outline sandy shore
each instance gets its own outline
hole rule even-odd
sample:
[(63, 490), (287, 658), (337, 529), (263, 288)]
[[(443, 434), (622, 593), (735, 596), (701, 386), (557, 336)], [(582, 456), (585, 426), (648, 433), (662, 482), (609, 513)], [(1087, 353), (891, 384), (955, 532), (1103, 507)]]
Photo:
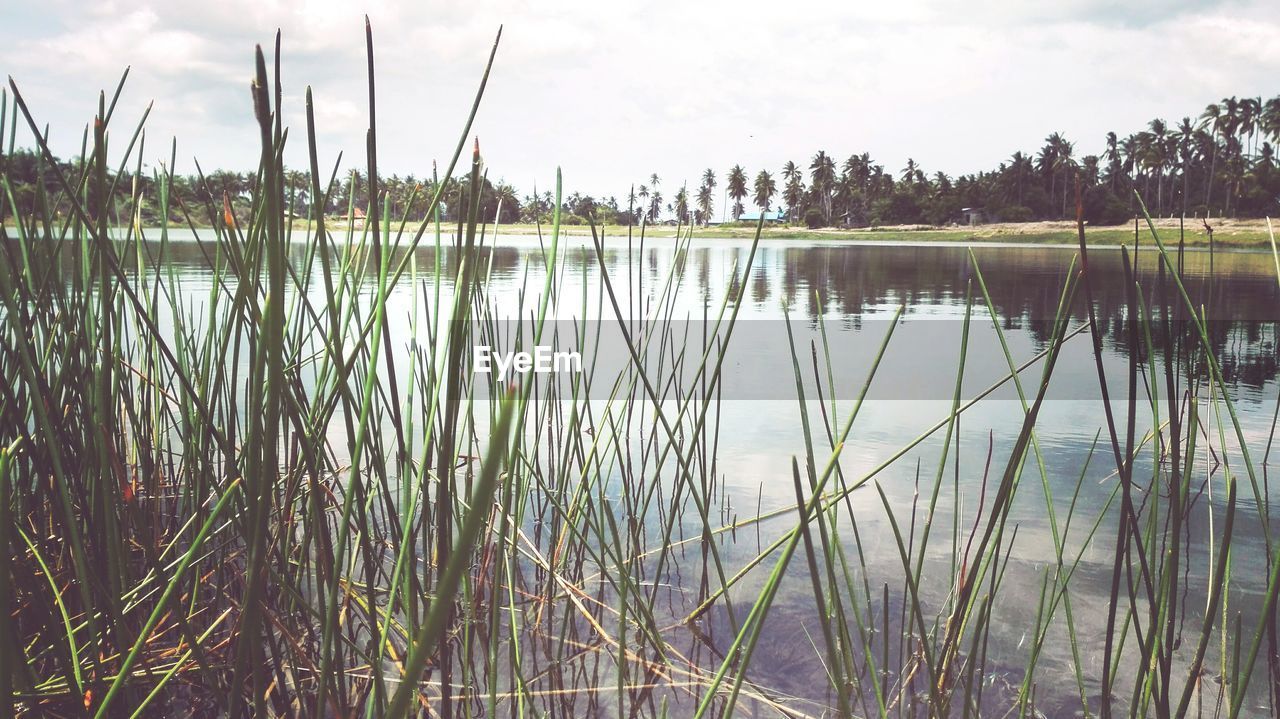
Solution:
[[(1076, 244), (1078, 240), (1074, 221), (1000, 223), (966, 226), (905, 225), (850, 229), (828, 228), (814, 229), (792, 226), (769, 225), (764, 228), (762, 236), (772, 239), (841, 240), (900, 242), (921, 241), (940, 242), (1013, 242), (1035, 244)], [(1215, 247), (1271, 247), (1267, 221), (1255, 219), (1211, 219), (1208, 224), (1212, 228)], [(1173, 243), (1182, 238), (1190, 245), (1209, 245), (1209, 235), (1202, 220), (1189, 218), (1183, 223), (1174, 217), (1153, 221), (1162, 240)], [(1086, 227), (1086, 236), (1090, 244), (1133, 244), (1135, 231), (1134, 224)], [(695, 235), (708, 238), (748, 238), (754, 235), (755, 227), (741, 224), (694, 228)], [(506, 234), (535, 234), (538, 228), (530, 223), (500, 226), (499, 231)], [(646, 236), (671, 237), (676, 231), (676, 226), (663, 224), (645, 227)], [(582, 225), (564, 225), (561, 232), (571, 235), (590, 235), (590, 228)], [(1150, 232), (1144, 220), (1138, 227), (1139, 241), (1150, 239)], [(604, 227), (607, 237), (615, 237), (626, 228)], [(550, 233), (549, 225), (542, 225), (542, 233)]]

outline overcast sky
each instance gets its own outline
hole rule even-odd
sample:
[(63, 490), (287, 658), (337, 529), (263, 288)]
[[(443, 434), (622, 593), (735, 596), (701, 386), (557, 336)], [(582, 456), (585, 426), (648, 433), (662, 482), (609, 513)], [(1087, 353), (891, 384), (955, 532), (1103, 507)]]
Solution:
[(551, 187), (557, 164), (564, 170), (566, 191), (624, 197), (629, 186), (657, 173), (668, 196), (683, 182), (695, 186), (704, 167), (722, 177), (733, 163), (776, 171), (789, 159), (804, 163), (820, 147), (840, 159), (864, 150), (896, 174), (910, 156), (927, 170), (957, 174), (991, 168), (1015, 150), (1035, 150), (1050, 131), (1064, 132), (1082, 154), (1100, 152), (1105, 131), (1134, 132), (1155, 116), (1175, 121), (1227, 95), (1270, 97), (1280, 93), (1280, 1), (1136, 0), (1121, 4), (1107, 0), (897, 0), (890, 2), (663, 2), (453, 1), (243, 0), (96, 2), (5, 3), (0, 12), (0, 71), (13, 76), (39, 122), (50, 124), (55, 152), (74, 156), (101, 89), (112, 89), (125, 66), (133, 66), (115, 125), (117, 142), (152, 99), (145, 158), (153, 164), (168, 156), (171, 138), (178, 138), (179, 172), (194, 172), (193, 156), (206, 168), (252, 169), (258, 154), (248, 86), (255, 43), (270, 44), (276, 27), (283, 29), (284, 122), (293, 127), (289, 163), (305, 167), (304, 89), (310, 83), (315, 93), (322, 165), (331, 165), (339, 152), (361, 164), (367, 121), (362, 13), (370, 15), (376, 42), (380, 168), (386, 173), (429, 175), (433, 158), (445, 162), (454, 148), (498, 26), (505, 26), (495, 66), (475, 127), (492, 178), (504, 178), (522, 190)]

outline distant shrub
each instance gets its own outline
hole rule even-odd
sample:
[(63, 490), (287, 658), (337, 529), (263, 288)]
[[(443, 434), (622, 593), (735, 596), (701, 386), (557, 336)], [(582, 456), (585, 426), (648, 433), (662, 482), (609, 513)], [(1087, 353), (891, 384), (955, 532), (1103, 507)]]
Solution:
[(1058, 200), (1051, 199), (1046, 189), (1034, 183), (1025, 187), (1018, 204), (1031, 209), (1033, 218), (1057, 217), (1062, 208), (1059, 190)]
[(886, 204), (882, 206), (879, 219), (881, 224), (914, 224), (921, 223), (926, 220), (916, 197), (912, 193), (898, 192), (893, 195)]
[(1034, 213), (1030, 208), (1022, 205), (1013, 205), (1002, 209), (999, 213), (999, 220), (1003, 222), (1027, 222), (1034, 220)]
[(1128, 204), (1122, 200), (1106, 186), (1096, 186), (1087, 192), (1084, 199), (1084, 219), (1092, 225), (1115, 225), (1125, 223), (1132, 219), (1133, 214)]
[(821, 211), (817, 208), (809, 208), (804, 215), (804, 219), (806, 226), (810, 229), (816, 229), (825, 226), (825, 220)]

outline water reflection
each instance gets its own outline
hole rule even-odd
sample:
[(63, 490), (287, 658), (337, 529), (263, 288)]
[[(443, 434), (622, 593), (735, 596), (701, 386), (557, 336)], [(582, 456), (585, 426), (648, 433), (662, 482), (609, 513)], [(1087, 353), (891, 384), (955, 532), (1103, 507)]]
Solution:
[[(903, 304), (908, 318), (961, 318), (967, 293), (973, 293), (978, 314), (985, 314), (967, 248), (956, 246), (896, 246), (840, 243), (797, 243), (775, 240), (761, 243), (745, 288), (743, 319), (781, 319), (784, 303), (795, 317), (823, 318), (833, 326), (860, 331), (867, 320), (881, 318)], [(1276, 323), (1280, 318), (1280, 292), (1270, 255), (1262, 253), (1185, 251), (1179, 258), (1186, 295), (1204, 312), (1210, 336), (1227, 382), (1261, 390), (1277, 378)], [(585, 238), (565, 237), (559, 261), (565, 276), (562, 297), (579, 298), (585, 283), (590, 296), (599, 291), (600, 264), (606, 268), (625, 311), (635, 318), (650, 309), (673, 265), (679, 268), (682, 285), (675, 314), (697, 318), (732, 290), (733, 269), (746, 265), (751, 245), (743, 240), (697, 240), (678, 258), (673, 240), (609, 238), (601, 260)], [(1003, 331), (1040, 349), (1045, 345), (1076, 250), (1068, 247), (976, 247), (972, 249)], [(523, 291), (540, 291), (548, 237), (503, 237), (481, 249), (491, 297), (499, 308)], [(1095, 309), (1109, 349), (1127, 357), (1126, 303), (1120, 250), (1095, 247), (1090, 253)], [(170, 266), (199, 291), (208, 280), (213, 250), (175, 232), (173, 243), (146, 245), (147, 264)], [(1172, 281), (1159, 292), (1157, 251), (1149, 241), (1139, 247), (1134, 260), (1146, 307), (1169, 306), (1169, 331), (1184, 335), (1193, 332)], [(438, 269), (446, 286), (457, 271), (458, 256), (446, 237), (438, 251), (430, 237), (412, 255), (418, 278), (431, 282)], [(1155, 312), (1151, 342), (1161, 347), (1166, 329), (1163, 313)], [(557, 308), (560, 317), (582, 317), (578, 302), (562, 302)], [(352, 263), (371, 285), (375, 275), (366, 250), (363, 262)], [(296, 244), (291, 259), (298, 268), (306, 267), (306, 255)], [(1083, 301), (1071, 305), (1075, 321), (1087, 319)], [(312, 261), (308, 281), (318, 289), (319, 262)]]

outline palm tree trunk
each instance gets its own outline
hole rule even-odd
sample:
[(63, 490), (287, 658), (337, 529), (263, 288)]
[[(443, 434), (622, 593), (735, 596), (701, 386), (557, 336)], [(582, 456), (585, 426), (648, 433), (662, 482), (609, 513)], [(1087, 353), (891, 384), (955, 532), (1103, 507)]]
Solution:
[(1216, 170), (1216, 165), (1217, 147), (1216, 136), (1213, 140), (1213, 150), (1211, 154), (1211, 163), (1206, 183), (1205, 201), (1206, 216), (1211, 215), (1211, 194), (1213, 181)]
[(1181, 213), (1184, 218), (1186, 214), (1188, 174), (1185, 162), (1182, 169), (1182, 204)]
[(1163, 178), (1161, 169), (1157, 168), (1156, 178), (1157, 188), (1157, 212), (1158, 216), (1163, 216)]

